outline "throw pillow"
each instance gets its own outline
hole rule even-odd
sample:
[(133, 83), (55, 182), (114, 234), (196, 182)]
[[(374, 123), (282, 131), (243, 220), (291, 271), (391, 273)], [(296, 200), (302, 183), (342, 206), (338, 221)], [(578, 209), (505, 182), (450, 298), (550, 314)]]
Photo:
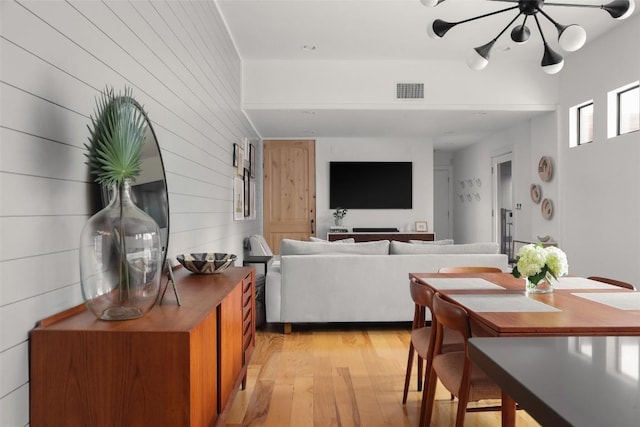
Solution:
[(431, 241), (423, 240), (409, 240), (408, 243), (415, 244), (424, 244), (445, 245), (450, 245), (454, 244), (454, 240), (452, 239), (444, 239), (440, 240)]
[(310, 235), (309, 240), (309, 241), (314, 242), (318, 242), (337, 243), (355, 243), (355, 239), (353, 238), (348, 238), (331, 241), (329, 241), (319, 238), (311, 236)]
[(335, 244), (331, 242), (318, 242), (300, 241), (289, 239), (282, 239), (280, 249), (281, 255), (304, 255), (327, 254), (348, 254), (371, 255), (387, 255), (389, 252), (389, 240), (369, 242), (353, 243), (345, 243)]
[(411, 254), (499, 254), (499, 247), (498, 243), (491, 242), (481, 243), (459, 244), (447, 245), (427, 245), (406, 243), (402, 242), (392, 241), (390, 245), (390, 254), (396, 255)]

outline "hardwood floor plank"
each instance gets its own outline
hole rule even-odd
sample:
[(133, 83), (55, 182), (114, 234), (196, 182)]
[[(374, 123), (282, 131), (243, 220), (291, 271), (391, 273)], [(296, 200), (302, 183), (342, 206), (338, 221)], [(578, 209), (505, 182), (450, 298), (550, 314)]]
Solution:
[(310, 427), (314, 426), (313, 417), (309, 415), (314, 413), (314, 399), (313, 395), (314, 391), (314, 380), (312, 376), (300, 376), (295, 378), (294, 383), (294, 394), (292, 398), (291, 419), (291, 426)]
[(334, 394), (334, 398), (339, 425), (347, 427), (353, 427), (361, 425), (360, 415), (358, 411), (355, 392), (353, 386), (350, 374), (349, 369), (344, 367), (335, 368), (336, 372), (333, 376)]
[(274, 427), (292, 425), (291, 420), (291, 413), (294, 390), (294, 385), (286, 383), (288, 384), (276, 384), (273, 389), (266, 419), (263, 425), (266, 427)]
[[(418, 392), (414, 367), (407, 403), (401, 404), (408, 348), (410, 339), (408, 326), (400, 325), (366, 325), (296, 325), (291, 334), (284, 335), (277, 326), (258, 331), (254, 355), (250, 363), (246, 390), (237, 393), (227, 420), (227, 426), (307, 427), (348, 426), (361, 427), (404, 426), (418, 426), (422, 392)], [(455, 424), (457, 400), (451, 402), (449, 392), (438, 382), (432, 427), (449, 427)], [(467, 413), (465, 426), (482, 427), (498, 427), (501, 423), (500, 412)], [(517, 427), (539, 427), (537, 423), (523, 411), (517, 411)], [(500, 401), (490, 401), (494, 405)]]

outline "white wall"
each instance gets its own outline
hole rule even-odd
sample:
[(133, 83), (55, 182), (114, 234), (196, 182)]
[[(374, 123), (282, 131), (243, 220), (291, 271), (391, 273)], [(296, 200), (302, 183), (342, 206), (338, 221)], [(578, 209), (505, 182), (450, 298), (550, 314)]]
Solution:
[[(559, 149), (561, 164), (558, 171), (561, 179), (563, 248), (567, 251), (571, 274), (609, 276), (640, 285), (640, 194), (638, 190), (640, 179), (640, 131), (607, 140), (606, 104), (607, 92), (630, 82), (640, 80), (640, 50), (637, 43), (640, 38), (640, 14), (620, 23), (615, 29), (588, 45), (582, 50), (572, 55), (561, 74), (559, 129)], [(568, 108), (590, 99), (594, 100), (594, 143), (569, 149)]]
[(317, 138), (316, 143), (316, 198), (317, 220), (317, 236), (323, 238), (333, 224), (333, 210), (329, 209), (329, 161), (413, 161), (413, 209), (407, 210), (396, 209), (390, 210), (349, 210), (342, 224), (350, 229), (354, 227), (395, 227), (403, 231), (415, 231), (415, 221), (427, 221), (431, 228), (433, 221), (433, 147), (430, 140), (417, 139), (370, 138)]
[(240, 110), (241, 63), (213, 1), (167, 2), (129, 2), (65, 1), (16, 2), (0, 1), (0, 73), (0, 329), (0, 426), (23, 426), (29, 424), (28, 333), (40, 319), (82, 302), (79, 280), (78, 245), (80, 231), (91, 214), (88, 195), (90, 186), (83, 145), (87, 141), (89, 117), (93, 112), (95, 97), (108, 84), (119, 90), (131, 85), (135, 97), (147, 110), (159, 140), (167, 174), (171, 214), (170, 257), (180, 252), (209, 250), (233, 252), (242, 255), (242, 237), (261, 231), (260, 221), (232, 221), (232, 143), (257, 136)]
[[(453, 161), (454, 171), (454, 199), (453, 232), (455, 243), (484, 242), (493, 241), (492, 206), (492, 157), (509, 153), (514, 153), (513, 170), (517, 170), (518, 160), (515, 153), (519, 140), (525, 147), (528, 142), (529, 127), (528, 122), (510, 130), (494, 135), (455, 153)], [(513, 185), (517, 188), (517, 180), (514, 176)], [(528, 141), (523, 143), (523, 134)]]
[[(243, 104), (247, 110), (293, 107), (306, 108), (330, 108), (334, 107), (351, 109), (392, 108), (428, 108), (457, 110), (478, 108), (491, 110), (507, 108), (511, 110), (546, 110), (557, 103), (557, 76), (550, 76), (531, 68), (529, 63), (514, 62), (510, 66), (479, 73), (464, 67), (457, 61), (247, 61), (243, 63), (245, 92)], [(425, 82), (425, 100), (411, 100), (410, 106), (406, 101), (395, 100), (395, 85), (399, 82)]]
[[(560, 229), (562, 206), (558, 198), (560, 177), (556, 174), (548, 184), (542, 182), (537, 173), (538, 159), (543, 155), (551, 156), (558, 166), (556, 112), (540, 114), (529, 120), (486, 138), (473, 145), (454, 154), (454, 239), (459, 242), (493, 241), (492, 196), (492, 181), (491, 170), (492, 158), (507, 153), (512, 152), (512, 196), (514, 226), (512, 230), (513, 238), (517, 240), (535, 240), (537, 235), (549, 234), (560, 241), (561, 237)], [(536, 204), (530, 199), (529, 188), (532, 183), (540, 184), (543, 190), (543, 197), (550, 197), (554, 202), (556, 215), (550, 220), (543, 219), (540, 212), (540, 204)], [(469, 190), (467, 180), (474, 177), (480, 177), (482, 184), (480, 188), (476, 185)], [(459, 195), (465, 196), (468, 192), (481, 194), (481, 201), (474, 198), (470, 203), (466, 197), (461, 201)], [(464, 190), (459, 181), (466, 181)]]

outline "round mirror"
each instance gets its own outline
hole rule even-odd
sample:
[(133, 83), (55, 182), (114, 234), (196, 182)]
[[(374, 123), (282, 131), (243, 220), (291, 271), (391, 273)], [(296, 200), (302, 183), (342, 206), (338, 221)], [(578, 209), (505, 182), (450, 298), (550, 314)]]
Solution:
[[(154, 130), (146, 113), (138, 102), (132, 99), (133, 104), (144, 114), (147, 124), (147, 131), (145, 137), (145, 142), (141, 154), (141, 172), (131, 187), (132, 198), (135, 204), (155, 220), (160, 229), (160, 236), (162, 248), (162, 266), (165, 262), (168, 247), (169, 231), (169, 205), (165, 171), (159, 145)], [(101, 195), (98, 210), (106, 207), (110, 199), (109, 188), (103, 187), (99, 190)]]

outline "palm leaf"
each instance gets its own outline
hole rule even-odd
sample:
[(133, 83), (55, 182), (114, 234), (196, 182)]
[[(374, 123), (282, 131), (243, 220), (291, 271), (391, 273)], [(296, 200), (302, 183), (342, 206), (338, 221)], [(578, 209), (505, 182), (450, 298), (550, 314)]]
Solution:
[(141, 173), (141, 153), (145, 138), (147, 126), (146, 115), (143, 109), (136, 104), (132, 97), (132, 90), (126, 87), (123, 95), (116, 95), (112, 88), (106, 88), (96, 102), (96, 108), (89, 127), (89, 143), (84, 145), (88, 149), (87, 158), (87, 163), (96, 182), (105, 185), (121, 185), (126, 179), (133, 179)]

